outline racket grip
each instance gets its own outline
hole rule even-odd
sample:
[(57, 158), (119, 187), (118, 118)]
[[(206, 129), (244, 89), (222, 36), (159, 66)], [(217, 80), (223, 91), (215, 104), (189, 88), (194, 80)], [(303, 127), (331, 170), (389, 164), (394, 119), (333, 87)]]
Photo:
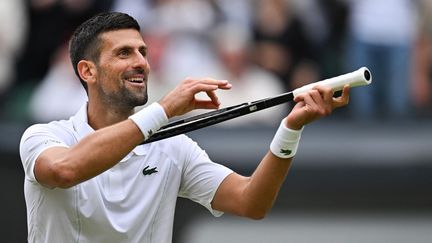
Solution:
[(360, 86), (369, 85), (372, 81), (372, 77), (371, 73), (368, 68), (363, 67), (355, 71), (338, 76), (320, 81), (312, 83), (306, 85), (296, 89), (293, 91), (294, 97), (300, 94), (308, 91), (314, 88), (315, 86), (320, 85), (329, 87), (333, 89), (333, 91), (337, 91), (342, 90), (344, 86), (348, 84), (352, 87), (356, 87)]

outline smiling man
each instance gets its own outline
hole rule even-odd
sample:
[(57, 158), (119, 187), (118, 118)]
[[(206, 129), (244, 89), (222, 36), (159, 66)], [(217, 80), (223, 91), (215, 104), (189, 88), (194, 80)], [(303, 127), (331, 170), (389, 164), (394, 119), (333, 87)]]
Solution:
[[(289, 169), (299, 141), (302, 127), (312, 121), (329, 114), (333, 109), (348, 104), (348, 87), (345, 86), (342, 97), (334, 98), (331, 88), (319, 87), (296, 97), (297, 103), (278, 130), (268, 152), (252, 175), (248, 177), (242, 176), (223, 166), (213, 162), (195, 142), (183, 135), (143, 145), (139, 144), (168, 122), (169, 118), (186, 113), (194, 109), (217, 109), (220, 103), (214, 92), (218, 89), (230, 90), (231, 85), (228, 81), (211, 79), (186, 79), (165, 97), (134, 114), (134, 108), (147, 103), (147, 81), (150, 68), (146, 57), (147, 47), (140, 34), (140, 28), (134, 19), (124, 13), (102, 13), (83, 23), (75, 32), (70, 41), (70, 54), (73, 66), (88, 95), (88, 101), (71, 119), (30, 126), (25, 132), (20, 143), (20, 153), (25, 173), (24, 187), (27, 210), (29, 242), (153, 242), (158, 243), (171, 242), (175, 207), (177, 196), (188, 198), (204, 206), (217, 217), (224, 212), (256, 219), (263, 218), (272, 205)], [(208, 93), (208, 100), (197, 100), (194, 95), (200, 92)]]

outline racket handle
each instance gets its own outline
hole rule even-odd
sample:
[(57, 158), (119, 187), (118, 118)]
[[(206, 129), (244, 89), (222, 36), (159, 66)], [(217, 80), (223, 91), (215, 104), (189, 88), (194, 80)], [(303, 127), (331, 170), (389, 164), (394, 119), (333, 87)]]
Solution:
[(344, 86), (348, 84), (352, 87), (356, 87), (360, 86), (369, 85), (372, 81), (372, 77), (371, 73), (368, 68), (364, 67), (352, 72), (335, 77), (316, 82), (312, 83), (306, 85), (296, 89), (293, 91), (294, 97), (300, 94), (308, 91), (315, 87), (316, 85), (320, 85), (329, 87), (336, 91), (342, 90)]

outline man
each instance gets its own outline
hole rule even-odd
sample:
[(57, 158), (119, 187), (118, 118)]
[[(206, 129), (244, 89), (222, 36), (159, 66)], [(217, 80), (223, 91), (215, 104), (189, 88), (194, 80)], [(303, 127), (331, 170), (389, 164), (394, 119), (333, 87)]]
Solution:
[[(77, 114), (66, 121), (55, 121), (48, 124), (37, 124), (27, 129), (21, 140), (20, 153), (25, 173), (25, 195), (27, 207), (29, 242), (171, 242), (175, 203), (178, 196), (189, 198), (205, 206), (216, 216), (226, 212), (255, 219), (263, 218), (272, 205), (289, 168), (297, 147), (302, 127), (313, 120), (329, 114), (333, 109), (347, 104), (349, 87), (345, 87), (342, 97), (333, 98), (333, 92), (328, 88), (320, 87), (296, 97), (297, 104), (281, 125), (273, 140), (271, 147), (252, 176), (244, 177), (221, 165), (212, 162), (204, 151), (188, 137), (182, 135), (144, 145), (138, 145), (167, 122), (169, 118), (186, 113), (196, 108), (217, 109), (220, 105), (214, 90), (231, 88), (231, 84), (226, 80), (202, 79), (186, 79), (165, 97), (134, 114), (134, 107), (145, 104), (147, 100), (147, 79), (150, 68), (146, 58), (147, 47), (140, 34), (137, 22), (128, 15), (120, 13), (102, 13), (82, 24), (75, 32), (70, 43), (70, 55), (75, 70), (88, 94), (88, 101)], [(210, 100), (196, 100), (194, 95), (200, 92), (206, 92)]]

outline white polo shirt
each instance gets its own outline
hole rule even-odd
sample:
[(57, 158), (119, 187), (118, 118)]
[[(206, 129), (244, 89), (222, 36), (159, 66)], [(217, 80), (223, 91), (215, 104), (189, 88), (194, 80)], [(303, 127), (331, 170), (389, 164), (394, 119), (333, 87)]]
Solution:
[(50, 189), (41, 185), (36, 181), (33, 170), (36, 159), (45, 149), (55, 146), (71, 147), (87, 135), (95, 131), (87, 124), (87, 105), (84, 105), (76, 115), (67, 120), (57, 121), (46, 124), (33, 125), (25, 131), (20, 144), (20, 154), (25, 172), (24, 190), (27, 209), (28, 233), (28, 242), (72, 242), (77, 243), (116, 242), (138, 243), (149, 242), (158, 243), (171, 242), (176, 201), (178, 196), (188, 198), (206, 207), (214, 216), (219, 216), (223, 213), (211, 209), (211, 202), (218, 187), (222, 180), (233, 171), (211, 161), (206, 153), (196, 143), (186, 136), (182, 135), (152, 143), (138, 146), (115, 166), (102, 174), (68, 189)]

